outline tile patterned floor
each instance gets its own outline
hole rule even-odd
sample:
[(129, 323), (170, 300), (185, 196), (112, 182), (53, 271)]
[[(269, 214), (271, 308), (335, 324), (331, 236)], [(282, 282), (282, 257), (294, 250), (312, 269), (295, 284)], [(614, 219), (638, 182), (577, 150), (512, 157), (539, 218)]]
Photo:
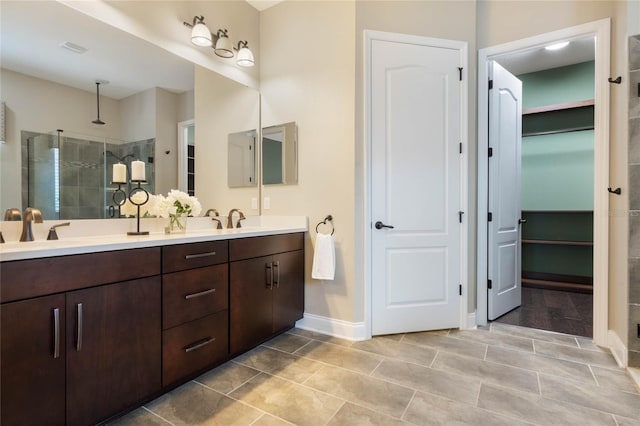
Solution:
[(591, 294), (533, 288), (522, 286), (521, 306), (496, 319), (499, 323), (509, 324), (587, 337), (592, 337), (593, 327), (593, 295)]
[(640, 391), (625, 370), (618, 367), (609, 352), (594, 345), (589, 339), (493, 322), (489, 327), (476, 330), (449, 330), (378, 337), (364, 342), (353, 342), (299, 329), (294, 329), (211, 371), (136, 410), (113, 423), (119, 425), (246, 425), (266, 426), (289, 425), (576, 425), (640, 426)]

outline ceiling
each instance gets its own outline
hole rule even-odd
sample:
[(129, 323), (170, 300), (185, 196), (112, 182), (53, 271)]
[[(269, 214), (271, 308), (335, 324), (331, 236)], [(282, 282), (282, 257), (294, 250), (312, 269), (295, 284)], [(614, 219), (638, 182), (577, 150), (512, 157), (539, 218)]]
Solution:
[(284, 0), (246, 0), (249, 4), (259, 11), (262, 11), (267, 9), (279, 3)]
[[(95, 91), (95, 80), (106, 80), (110, 82), (100, 86), (100, 94), (117, 100), (154, 87), (159, 87), (177, 93), (193, 89), (194, 79), (193, 64), (143, 40), (103, 23), (58, 2), (0, 1), (0, 10), (1, 63), (3, 68), (88, 91)], [(75, 53), (58, 46), (65, 42), (70, 42), (88, 49), (84, 54)]]
[(595, 40), (592, 36), (580, 39), (572, 40), (568, 46), (562, 49), (555, 51), (544, 50), (544, 46), (498, 56), (493, 58), (500, 64), (515, 75), (523, 74), (533, 72), (565, 66), (588, 61), (594, 60), (595, 56)]

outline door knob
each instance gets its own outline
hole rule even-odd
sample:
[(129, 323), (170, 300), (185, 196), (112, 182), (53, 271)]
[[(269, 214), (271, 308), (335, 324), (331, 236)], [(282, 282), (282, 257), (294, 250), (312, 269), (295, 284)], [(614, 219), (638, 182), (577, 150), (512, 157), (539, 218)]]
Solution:
[(518, 219), (518, 223), (519, 225), (522, 224), (526, 223), (528, 221), (525, 219)]
[(387, 225), (385, 224), (380, 221), (377, 221), (374, 225), (376, 229), (388, 228), (393, 229), (394, 227), (395, 226)]

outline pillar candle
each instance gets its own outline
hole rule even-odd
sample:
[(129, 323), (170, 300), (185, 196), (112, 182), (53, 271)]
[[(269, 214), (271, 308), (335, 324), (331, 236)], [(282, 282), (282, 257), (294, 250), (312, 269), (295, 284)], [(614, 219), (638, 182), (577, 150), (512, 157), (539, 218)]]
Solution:
[(132, 177), (130, 178), (134, 181), (145, 181), (145, 163), (142, 161), (137, 160), (131, 162), (131, 171)]
[(118, 163), (113, 165), (113, 177), (112, 179), (113, 183), (126, 183), (127, 179), (127, 173), (126, 166), (123, 164)]

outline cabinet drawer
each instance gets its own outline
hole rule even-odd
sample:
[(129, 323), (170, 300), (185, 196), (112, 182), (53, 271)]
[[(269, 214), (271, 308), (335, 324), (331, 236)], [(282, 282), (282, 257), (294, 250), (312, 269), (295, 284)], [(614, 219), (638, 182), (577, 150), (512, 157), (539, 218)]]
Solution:
[(233, 261), (258, 257), (279, 253), (303, 249), (304, 243), (304, 233), (295, 233), (293, 234), (283, 234), (230, 240), (229, 245), (229, 255), (230, 261)]
[(167, 329), (205, 316), (228, 308), (228, 264), (223, 264), (171, 273), (163, 275), (163, 328)]
[(225, 310), (203, 318), (163, 331), (163, 385), (166, 386), (202, 369), (226, 358), (228, 354), (228, 311)]
[(193, 243), (162, 247), (162, 271), (166, 273), (213, 265), (227, 262), (228, 258), (228, 241), (210, 241), (208, 242)]
[(160, 274), (160, 247), (102, 252), (36, 259), (3, 262), (0, 268), (0, 302), (5, 302), (73, 290)]

